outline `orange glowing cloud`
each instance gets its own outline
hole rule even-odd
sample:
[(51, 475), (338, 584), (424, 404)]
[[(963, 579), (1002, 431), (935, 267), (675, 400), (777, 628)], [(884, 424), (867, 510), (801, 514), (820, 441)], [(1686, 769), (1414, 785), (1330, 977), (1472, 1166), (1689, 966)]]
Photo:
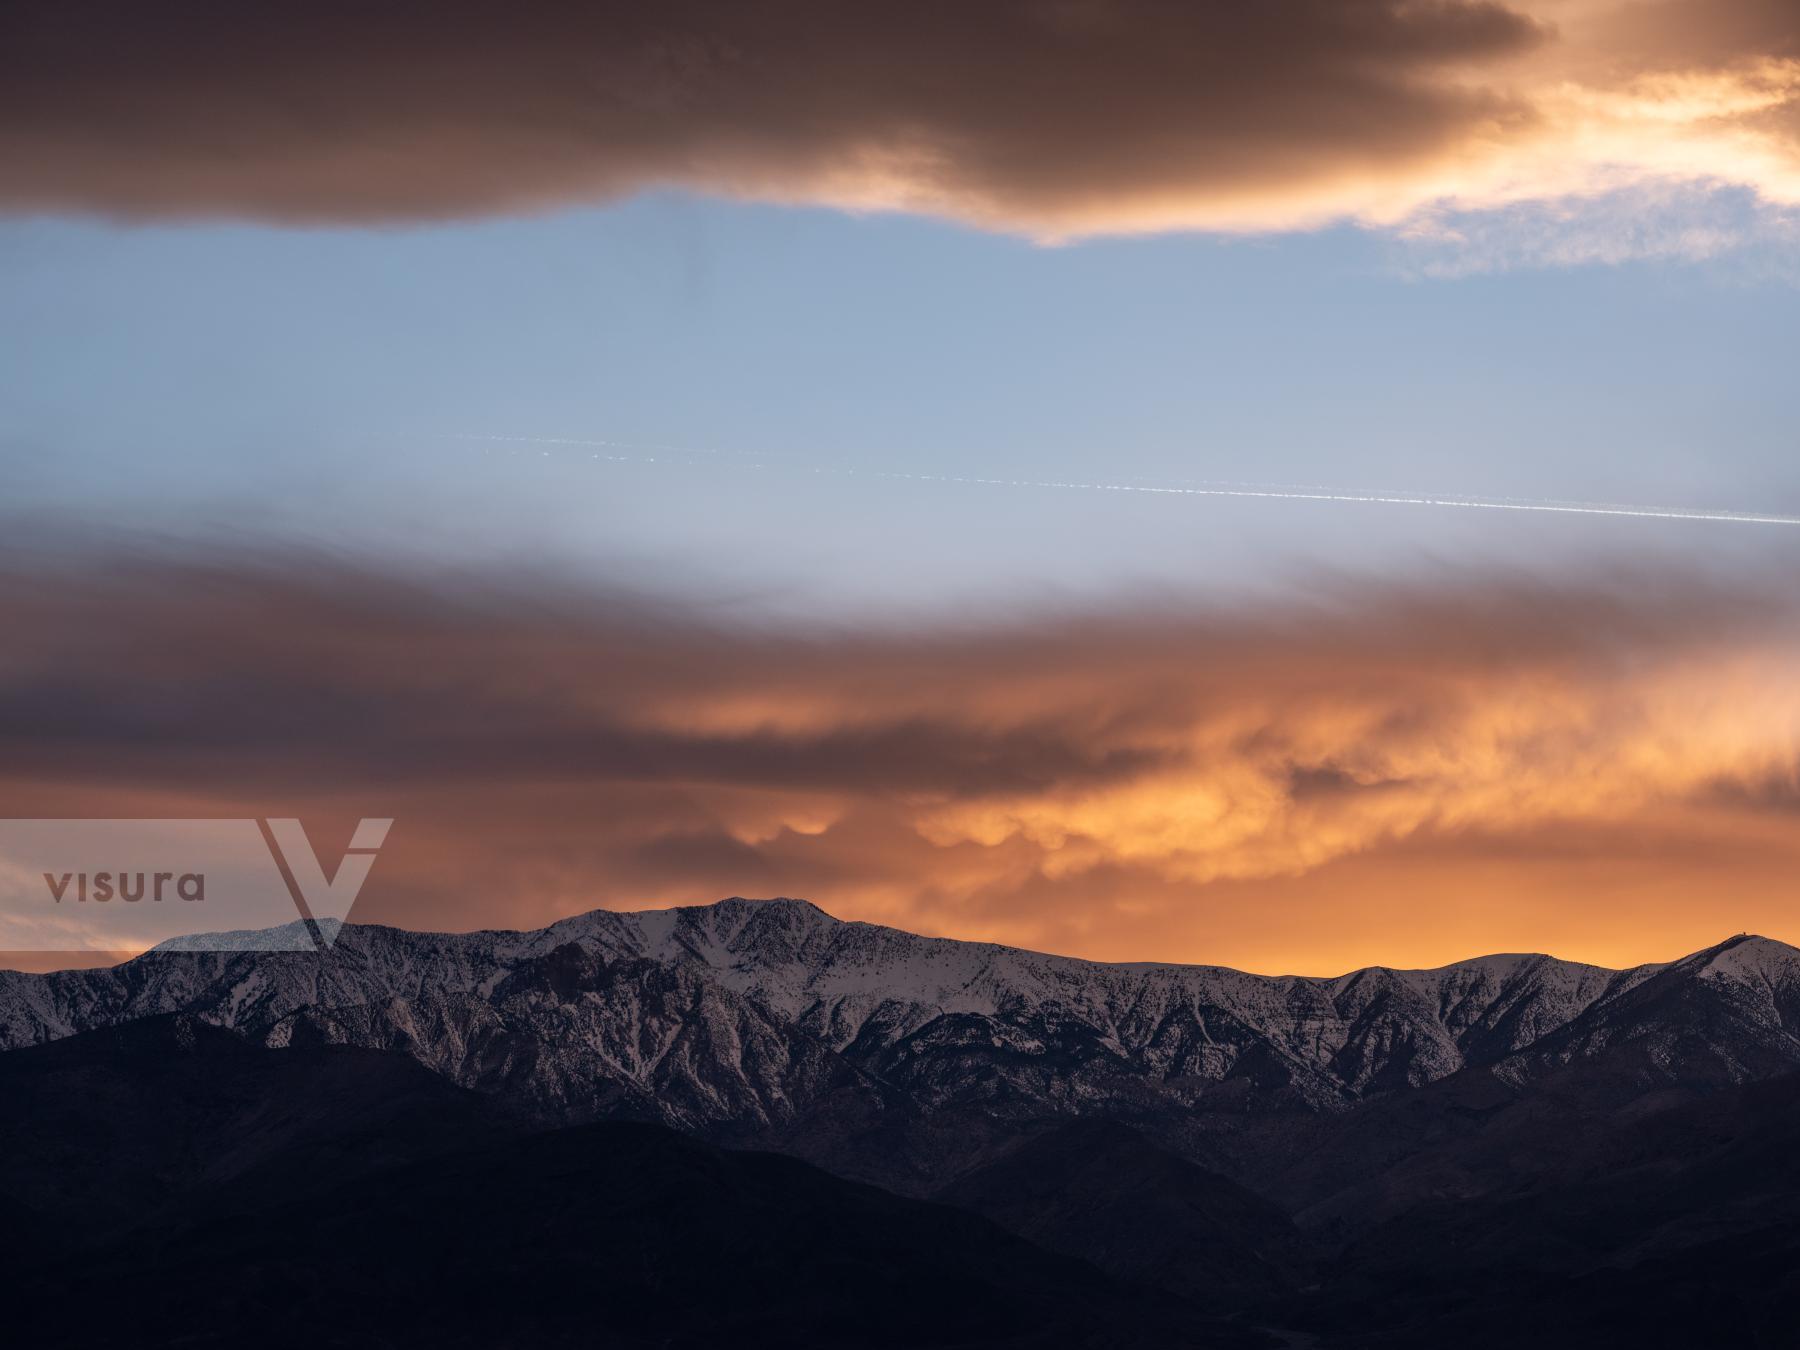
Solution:
[(583, 908), (695, 902), (728, 894), (802, 894), (845, 916), (1117, 958), (1160, 956), (1312, 969), (1450, 959), (1480, 949), (1546, 946), (1599, 961), (1652, 959), (1748, 927), (1795, 939), (1789, 878), (1800, 859), (1800, 611), (1775, 589), (1648, 576), (1576, 587), (1462, 575), (1428, 588), (1323, 583), (1317, 601), (1267, 612), (1187, 603), (868, 633), (699, 622), (677, 602), (495, 578), (432, 582), (317, 558), (182, 559), (160, 555), (110, 569), (36, 564), (0, 571), (0, 627), (35, 635), (0, 662), (0, 813), (35, 816), (298, 816), (321, 829), (324, 852), (364, 814), (399, 820), (356, 918), (446, 928), (540, 923)]

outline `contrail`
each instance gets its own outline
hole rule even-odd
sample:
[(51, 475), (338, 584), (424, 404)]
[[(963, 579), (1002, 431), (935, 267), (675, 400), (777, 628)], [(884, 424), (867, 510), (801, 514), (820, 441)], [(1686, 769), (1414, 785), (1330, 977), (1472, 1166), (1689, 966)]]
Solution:
[[(1212, 482), (1185, 484), (987, 477), (791, 464), (817, 475), (976, 486), (1180, 496), (1372, 504), (1726, 523), (1800, 526), (1800, 515), (1712, 509), (1401, 491), (1347, 490), (1322, 486)], [(484, 435), (459, 435), (453, 439), (505, 444), (650, 452), (629, 454), (593, 453), (589, 457), (617, 463), (668, 463), (669, 457), (702, 456), (745, 460), (744, 468), (765, 469), (767, 460), (793, 460), (786, 453), (699, 449), (579, 438)]]

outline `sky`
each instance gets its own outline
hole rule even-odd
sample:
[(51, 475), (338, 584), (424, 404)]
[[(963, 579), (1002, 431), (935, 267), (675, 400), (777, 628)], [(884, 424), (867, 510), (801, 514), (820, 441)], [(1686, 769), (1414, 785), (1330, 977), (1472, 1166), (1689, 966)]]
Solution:
[(1800, 942), (1800, 631), (1790, 585), (1799, 556), (1800, 42), (1781, 0), (1496, 4), (1297, 0), (1250, 8), (1137, 1), (888, 6), (544, 5), (528, 23), (471, 0), (450, 4), (193, 4), (161, 16), (111, 0), (9, 6), (0, 84), (0, 632), (0, 816), (300, 815), (324, 844), (377, 814), (398, 822), (353, 918), (427, 928), (534, 925), (574, 912), (788, 893), (842, 916), (1111, 959), (1181, 959), (1308, 974), (1535, 949), (1612, 965), (1671, 957), (1748, 929)]

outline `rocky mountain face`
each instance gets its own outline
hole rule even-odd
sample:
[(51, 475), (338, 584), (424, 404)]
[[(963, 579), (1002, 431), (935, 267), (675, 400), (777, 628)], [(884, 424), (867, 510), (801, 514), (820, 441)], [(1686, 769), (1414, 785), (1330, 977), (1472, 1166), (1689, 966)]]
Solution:
[(0, 1048), (25, 1046), (142, 1017), (181, 1011), (273, 1047), (323, 1042), (402, 1052), (454, 1083), (560, 1123), (619, 1117), (647, 1119), (727, 1140), (769, 1143), (905, 1189), (928, 1192), (1025, 1122), (1097, 1116), (1133, 1121), (1204, 1163), (1252, 1178), (1276, 1134), (1311, 1131), (1413, 1090), (1478, 1077), (1490, 1092), (1513, 1095), (1577, 1063), (1611, 1074), (1622, 1097), (1751, 1081), (1800, 1066), (1800, 952), (1770, 940), (1741, 936), (1673, 963), (1615, 971), (1535, 955), (1489, 956), (1423, 972), (1371, 968), (1335, 978), (1264, 977), (1216, 967), (1103, 964), (838, 921), (806, 902), (728, 900), (709, 906), (636, 913), (591, 912), (536, 931), (433, 934), (345, 924), (326, 953), (157, 950), (114, 969), (0, 976)]
[[(112, 969), (0, 977), (0, 1211), (12, 1232), (49, 1236), (51, 1254), (114, 1262), (122, 1283), (139, 1247), (132, 1225), (152, 1224), (157, 1249), (200, 1254), (277, 1302), (302, 1266), (373, 1300), (386, 1296), (357, 1282), (396, 1240), (339, 1219), (374, 1207), (426, 1249), (472, 1215), (563, 1213), (557, 1197), (581, 1197), (555, 1247), (594, 1253), (582, 1279), (638, 1258), (652, 1233), (659, 1264), (620, 1286), (630, 1306), (654, 1307), (695, 1234), (743, 1222), (782, 1224), (803, 1301), (766, 1331), (772, 1344), (831, 1343), (851, 1316), (839, 1295), (838, 1255), (811, 1234), (823, 1215), (858, 1242), (935, 1282), (991, 1248), (1000, 1228), (1024, 1242), (990, 1276), (930, 1316), (965, 1324), (966, 1344), (1229, 1344), (1258, 1342), (1251, 1329), (1279, 1325), (1288, 1344), (1549, 1347), (1618, 1343), (1779, 1345), (1799, 1311), (1800, 1177), (1790, 1147), (1800, 1102), (1800, 951), (1741, 935), (1690, 957), (1619, 972), (1529, 955), (1491, 956), (1428, 971), (1368, 969), (1333, 979), (1260, 977), (1208, 966), (1108, 965), (841, 922), (798, 900), (585, 915), (534, 932), (416, 933), (344, 925), (328, 952), (184, 951), (178, 943)], [(996, 1298), (1027, 1307), (1067, 1285), (1074, 1300), (1023, 1340), (983, 1320)], [(300, 1244), (248, 1252), (238, 1244), (272, 1205), (290, 1207)], [(640, 1166), (656, 1181), (617, 1234), (594, 1234)], [(751, 1146), (800, 1156), (825, 1172), (772, 1170), (714, 1145)], [(737, 1328), (734, 1299), (721, 1299), (694, 1336)], [(574, 1304), (546, 1323), (546, 1345), (583, 1318)], [(508, 1229), (506, 1241), (533, 1255), (536, 1228)], [(352, 1256), (300, 1255), (319, 1242), (347, 1244)], [(658, 1228), (643, 1216), (671, 1206), (684, 1217)], [(851, 1272), (878, 1294), (880, 1262)], [(35, 1236), (7, 1258), (44, 1261)], [(191, 1332), (195, 1310), (174, 1310), (169, 1325)], [(1112, 1338), (1122, 1315), (1152, 1322)], [(777, 1190), (802, 1185), (798, 1211)]]

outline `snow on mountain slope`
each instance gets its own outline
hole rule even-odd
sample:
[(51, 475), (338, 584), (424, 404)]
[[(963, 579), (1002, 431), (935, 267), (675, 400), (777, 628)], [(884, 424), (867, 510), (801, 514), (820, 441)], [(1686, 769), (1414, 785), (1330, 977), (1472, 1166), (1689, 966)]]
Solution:
[(1645, 1036), (1675, 1074), (1694, 1056), (1730, 1079), (1800, 1063), (1800, 951), (1762, 939), (1737, 939), (1679, 962), (1617, 972), (1537, 955), (1490, 956), (1422, 972), (1370, 968), (1334, 978), (1268, 977), (1201, 965), (1105, 964), (838, 921), (805, 901), (733, 901), (642, 914), (594, 911), (533, 931), (436, 934), (345, 924), (329, 953), (159, 950), (113, 969), (34, 975), (0, 971), (0, 1049), (144, 1016), (180, 1010), (284, 1044), (302, 1036), (403, 1050), (464, 1085), (511, 1095), (550, 1117), (643, 1114), (686, 1125), (764, 1126), (790, 1120), (828, 1100), (866, 1111), (968, 1104), (1025, 1114), (1114, 1108), (1339, 1110), (1381, 1091), (1433, 1082), (1466, 1067), (1494, 1066), (1513, 1079)]
[(952, 1015), (1017, 1023), (1048, 1014), (1092, 1028), (1101, 1044), (1156, 1076), (1223, 1077), (1236, 1064), (1247, 1041), (1265, 1042), (1300, 1074), (1323, 1076), (1325, 1095), (1429, 1081), (1472, 1062), (1491, 1062), (1564, 1025), (1600, 998), (1632, 985), (1656, 967), (1621, 973), (1535, 955), (1486, 957), (1430, 971), (1364, 970), (1333, 979), (1255, 976), (1224, 968), (1144, 963), (1109, 965), (985, 944), (929, 938), (868, 924), (838, 922), (805, 902), (726, 902), (708, 907), (622, 916), (639, 944), (633, 949), (656, 960), (700, 960), (718, 982), (761, 1003), (841, 1052), (874, 1036), (889, 1044), (905, 1040), (938, 1019)]
[(1787, 1071), (1800, 1064), (1800, 953), (1784, 944), (1747, 934), (1663, 966), (1643, 968), (1563, 1025), (1546, 1033), (1500, 1064), (1502, 1076), (1515, 1083), (1557, 1067), (1629, 1050), (1638, 1062), (1638, 1077), (1680, 1082), (1689, 1087), (1745, 1082)]

